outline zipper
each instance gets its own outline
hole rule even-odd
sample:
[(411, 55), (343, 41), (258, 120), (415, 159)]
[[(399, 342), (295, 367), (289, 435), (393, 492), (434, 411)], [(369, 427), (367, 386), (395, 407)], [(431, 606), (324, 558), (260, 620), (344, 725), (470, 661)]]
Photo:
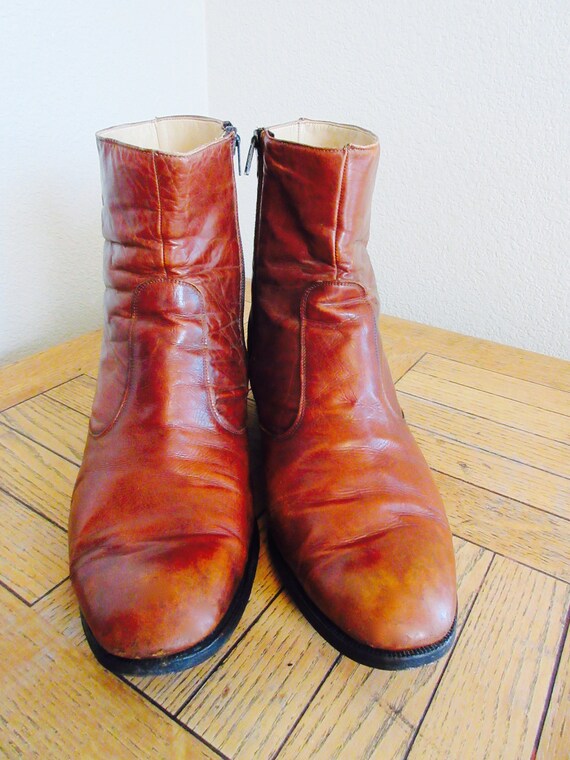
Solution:
[(254, 152), (258, 149), (262, 128), (257, 128), (254, 132), (252, 136), (246, 160), (244, 171), (244, 175), (249, 175), (253, 158)]
[(234, 156), (237, 151), (238, 174), (241, 176), (241, 140), (236, 127), (229, 121), (224, 121), (222, 126), (223, 126), (225, 134), (232, 134), (234, 137)]

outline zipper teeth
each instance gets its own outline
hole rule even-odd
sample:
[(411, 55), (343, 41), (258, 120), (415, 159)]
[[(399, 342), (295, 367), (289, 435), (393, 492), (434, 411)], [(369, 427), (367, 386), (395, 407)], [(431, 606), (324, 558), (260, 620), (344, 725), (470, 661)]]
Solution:
[(234, 155), (237, 151), (238, 167), (238, 173), (241, 177), (241, 139), (238, 132), (236, 127), (229, 121), (225, 121), (221, 124), (224, 130), (224, 135), (232, 135), (234, 143)]
[(250, 143), (245, 165), (244, 172), (245, 175), (249, 175), (253, 158), (254, 153), (259, 144), (260, 134), (263, 128), (259, 128), (254, 131)]

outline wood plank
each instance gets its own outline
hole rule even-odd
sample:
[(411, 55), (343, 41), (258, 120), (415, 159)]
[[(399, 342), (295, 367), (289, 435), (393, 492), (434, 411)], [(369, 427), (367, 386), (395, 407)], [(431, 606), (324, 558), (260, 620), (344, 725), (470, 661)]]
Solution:
[(397, 384), (397, 390), (480, 417), (487, 418), (519, 430), (523, 430), (556, 441), (566, 444), (570, 443), (570, 427), (568, 419), (555, 413), (514, 401), (418, 372), (412, 368)]
[(570, 755), (570, 635), (567, 635), (560, 661), (538, 749), (537, 760), (567, 760)]
[(471, 364), (456, 361), (432, 354), (426, 354), (415, 367), (417, 371), (456, 383), (481, 390), (489, 393), (544, 409), (563, 415), (570, 416), (570, 393), (500, 373), (480, 368)]
[(195, 697), (179, 712), (179, 718), (209, 742), (234, 759), (270, 757), (276, 751), (339, 654), (317, 634), (283, 593), (279, 596), (217, 671), (215, 671)]
[(38, 515), (4, 492), (0, 491), (0, 522), (2, 529), (0, 536), (0, 579), (21, 597), (30, 603), (48, 591), (67, 576), (68, 570), (67, 536), (65, 532)]
[(79, 648), (89, 657), (93, 656), (86, 640), (81, 623), (78, 603), (69, 578), (33, 605), (33, 609), (40, 617), (49, 623), (51, 627), (66, 638), (75, 646)]
[(412, 425), (412, 431), (430, 466), (436, 470), (511, 498), (566, 518), (570, 519), (570, 480), (497, 455), (488, 453)]
[(0, 424), (0, 479), (1, 489), (15, 497), (55, 522), (63, 528), (67, 528), (67, 524), (72, 490), (75, 482), (78, 468), (47, 449), (16, 432)]
[(21, 610), (26, 608), (25, 602), (18, 598), (6, 588), (0, 585), (0, 610), (3, 629), (8, 628), (14, 621), (19, 614)]
[(96, 382), (92, 377), (82, 375), (68, 382), (46, 391), (44, 395), (50, 398), (58, 401), (88, 417), (91, 415), (91, 409), (95, 392)]
[(422, 358), (424, 352), (416, 348), (412, 348), (407, 351), (398, 340), (394, 340), (390, 335), (382, 336), (382, 343), (388, 362), (392, 378), (396, 382), (412, 367)]
[(98, 365), (101, 339), (101, 331), (97, 330), (51, 348), (10, 365), (0, 368), (0, 411), (21, 402), (42, 392), (47, 388), (66, 381), (78, 375), (96, 370)]
[(3, 632), (0, 643), (0, 677), (2, 685), (2, 699), (0, 703), (0, 723), (2, 727), (2, 751), (10, 757), (69, 758), (87, 757), (134, 758), (167, 757), (194, 758), (216, 758), (216, 754), (203, 743), (165, 715), (121, 681), (103, 669), (91, 658), (86, 657), (31, 609), (22, 609)]
[[(409, 758), (442, 758), (459, 757), (520, 759), (531, 755), (559, 644), (570, 597), (570, 590), (567, 585), (502, 557), (495, 557), (411, 750)], [(442, 726), (454, 727), (442, 732)]]
[(258, 615), (264, 610), (279, 591), (280, 586), (269, 559), (266, 546), (264, 526), (262, 526), (260, 557), (251, 596), (243, 615), (234, 633), (227, 644), (217, 653), (202, 664), (184, 672), (153, 677), (139, 678), (133, 677), (128, 679), (168, 711), (173, 714), (180, 710), (191, 696), (209, 676), (235, 643), (254, 622)]
[(570, 479), (570, 450), (568, 446), (525, 431), (517, 430), (487, 419), (463, 412), (404, 393), (399, 391), (398, 397), (405, 414), (407, 422), (415, 426), (451, 437), (458, 441), (550, 472)]
[(383, 338), (388, 336), (395, 342), (399, 342), (403, 351), (418, 350), (422, 353), (429, 352), (485, 369), (570, 392), (570, 364), (565, 360), (513, 347), (392, 316), (381, 315), (381, 330)]
[(515, 501), (440, 473), (434, 472), (433, 476), (443, 498), (452, 532), (456, 535), (570, 583), (570, 556), (568, 550), (570, 543), (570, 521), (535, 509), (527, 504)]
[(77, 464), (81, 463), (87, 433), (88, 421), (84, 415), (44, 395), (41, 395), (19, 404), (0, 414), (0, 422), (17, 431), (63, 457), (69, 459)]
[[(284, 760), (308, 757), (313, 759), (334, 760), (342, 758), (381, 758), (385, 760), (402, 758), (443, 671), (447, 658), (425, 667), (406, 671), (390, 672), (367, 668), (342, 657), (307, 710), (302, 716), (278, 757)], [(455, 538), (458, 579), (458, 594), (459, 604), (458, 631), (460, 631), (475, 599), (492, 558), (492, 553)]]

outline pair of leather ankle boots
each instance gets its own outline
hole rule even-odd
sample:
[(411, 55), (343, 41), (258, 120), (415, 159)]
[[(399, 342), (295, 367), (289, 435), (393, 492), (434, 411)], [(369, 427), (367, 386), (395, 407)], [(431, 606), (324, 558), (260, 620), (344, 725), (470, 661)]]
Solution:
[(340, 652), (371, 667), (398, 669), (424, 664), (444, 654), (453, 644), (456, 613), (456, 586), (453, 547), (445, 512), (428, 467), (403, 418), (377, 330), (378, 304), (374, 275), (367, 252), (371, 201), (379, 153), (377, 136), (362, 128), (305, 119), (255, 131), (247, 164), (258, 149), (258, 185), (252, 301), (247, 358), (243, 330), (244, 271), (237, 215), (234, 156), (240, 140), (232, 123), (186, 115), (115, 127), (97, 133), (103, 192), (105, 323), (101, 362), (85, 452), (72, 499), (69, 534), (71, 575), (88, 641), (97, 659), (114, 672), (139, 674), (168, 672), (196, 665), (218, 650), (235, 628), (247, 602), (255, 573), (259, 542), (250, 493), (246, 428), (246, 399), (249, 375), (262, 429), (270, 550), (284, 585), (307, 619)]

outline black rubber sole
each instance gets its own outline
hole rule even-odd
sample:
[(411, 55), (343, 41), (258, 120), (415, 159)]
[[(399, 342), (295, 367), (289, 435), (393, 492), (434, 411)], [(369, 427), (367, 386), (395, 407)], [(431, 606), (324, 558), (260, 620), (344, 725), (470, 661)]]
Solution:
[(215, 630), (200, 642), (181, 652), (166, 656), (136, 659), (125, 658), (111, 654), (98, 643), (82, 614), (81, 620), (87, 641), (98, 662), (113, 673), (125, 675), (156, 675), (181, 671), (198, 665), (216, 653), (227, 641), (235, 629), (242, 615), (249, 598), (256, 570), (259, 552), (259, 534), (256, 522), (254, 520), (254, 528), (244, 575), (227, 611)]
[(327, 617), (320, 610), (310, 599), (280, 553), (272, 539), (268, 535), (268, 545), (272, 560), (285, 588), (303, 615), (318, 633), (339, 652), (358, 663), (374, 668), (386, 670), (401, 670), (418, 667), (434, 662), (448, 652), (454, 643), (456, 630), (456, 619), (446, 635), (439, 641), (422, 648), (392, 651), (371, 647), (352, 638)]

